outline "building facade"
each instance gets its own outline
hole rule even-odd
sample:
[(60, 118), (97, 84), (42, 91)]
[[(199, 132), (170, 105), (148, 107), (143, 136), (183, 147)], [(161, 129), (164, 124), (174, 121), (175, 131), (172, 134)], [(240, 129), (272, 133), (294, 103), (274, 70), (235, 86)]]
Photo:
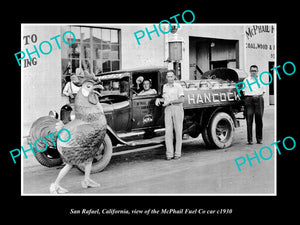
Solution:
[[(250, 65), (255, 64), (259, 67), (259, 72), (268, 71), (276, 65), (275, 59), (276, 35), (276, 24), (182, 24), (178, 30), (164, 34), (159, 31), (150, 33), (151, 41), (145, 31), (146, 27), (153, 30), (153, 24), (38, 24), (22, 24), (22, 33), (21, 50), (27, 55), (21, 60), (22, 92), (22, 119), (25, 135), (26, 135), (33, 121), (40, 117), (48, 114), (51, 109), (59, 112), (62, 105), (68, 103), (68, 98), (62, 94), (62, 90), (72, 74), (76, 74), (76, 69), (80, 68), (96, 74), (103, 72), (141, 67), (161, 67), (176, 68), (179, 77), (183, 80), (200, 79), (202, 73), (210, 69), (221, 67), (244, 69), (248, 74)], [(180, 60), (175, 61), (170, 58), (172, 48), (170, 43), (175, 40), (180, 40)], [(266, 86), (265, 105), (274, 104), (274, 86), (272, 82), (270, 86)], [(142, 29), (146, 34), (139, 44), (133, 34)], [(28, 54), (32, 58), (30, 62)], [(168, 26), (163, 28), (168, 30)]]

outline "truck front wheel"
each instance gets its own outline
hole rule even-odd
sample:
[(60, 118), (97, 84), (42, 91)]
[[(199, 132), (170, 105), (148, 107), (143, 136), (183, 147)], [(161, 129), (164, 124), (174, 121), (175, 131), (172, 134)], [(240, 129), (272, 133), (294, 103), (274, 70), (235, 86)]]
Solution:
[(209, 139), (214, 146), (218, 148), (226, 148), (230, 146), (232, 144), (234, 131), (234, 124), (233, 120), (230, 115), (224, 112), (218, 112), (212, 118), (208, 127), (208, 135)]

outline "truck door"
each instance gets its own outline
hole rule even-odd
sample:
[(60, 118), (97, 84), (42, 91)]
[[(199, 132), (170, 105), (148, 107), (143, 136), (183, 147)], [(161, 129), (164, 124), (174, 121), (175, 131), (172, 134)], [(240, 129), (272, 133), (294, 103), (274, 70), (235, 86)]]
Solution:
[(124, 132), (130, 130), (130, 102), (128, 101), (121, 101), (123, 102), (119, 102), (112, 104), (113, 112), (112, 118), (113, 118), (113, 128), (115, 132)]
[(162, 114), (162, 107), (158, 107), (155, 105), (155, 101), (157, 97), (157, 95), (148, 95), (146, 96), (136, 96), (132, 98), (132, 130), (141, 130), (149, 128), (159, 128), (163, 126), (163, 122), (164, 122)]

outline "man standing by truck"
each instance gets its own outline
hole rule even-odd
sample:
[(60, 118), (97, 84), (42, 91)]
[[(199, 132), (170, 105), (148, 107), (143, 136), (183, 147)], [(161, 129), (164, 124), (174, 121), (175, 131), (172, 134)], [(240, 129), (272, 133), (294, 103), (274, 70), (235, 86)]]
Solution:
[(264, 111), (264, 102), (263, 95), (265, 92), (264, 85), (258, 83), (258, 77), (257, 79), (258, 72), (258, 68), (256, 65), (252, 65), (251, 67), (250, 65), (250, 75), (247, 79), (246, 77), (244, 81), (245, 84), (247, 80), (249, 84), (251, 84), (251, 90), (249, 86), (249, 85), (246, 85), (245, 89), (243, 90), (245, 99), (245, 106), (247, 126), (247, 136), (248, 144), (252, 145), (253, 144), (252, 133), (253, 118), (255, 114), (256, 135), (256, 139), (258, 144), (262, 144), (263, 134), (263, 119), (262, 119)]
[[(165, 132), (166, 154), (166, 160), (174, 159), (178, 159), (181, 157), (182, 139), (182, 134), (184, 113), (183, 106), (184, 98), (184, 94), (182, 86), (178, 83), (175, 83), (175, 78), (176, 78), (174, 70), (168, 70), (166, 74), (166, 78), (168, 82), (163, 86), (163, 98), (155, 100), (157, 107), (162, 101), (165, 108), (164, 115), (165, 113)], [(175, 130), (175, 138), (176, 142), (175, 147), (175, 155), (174, 157), (173, 134), (173, 130)]]

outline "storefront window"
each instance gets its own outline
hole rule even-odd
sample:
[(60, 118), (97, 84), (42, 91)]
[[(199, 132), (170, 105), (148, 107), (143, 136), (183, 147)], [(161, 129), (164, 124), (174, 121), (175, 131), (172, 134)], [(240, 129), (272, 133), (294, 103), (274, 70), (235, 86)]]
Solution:
[[(118, 29), (101, 28), (93, 27), (67, 26), (62, 26), (62, 34), (66, 31), (71, 31), (75, 34), (76, 40), (72, 45), (61, 45), (62, 57), (62, 90), (66, 83), (70, 81), (70, 76), (76, 73), (76, 69), (80, 68), (96, 75), (105, 72), (107, 72), (121, 69), (120, 68), (120, 38), (119, 40), (120, 30)], [(68, 33), (65, 36), (66, 41), (71, 42), (73, 39), (72, 34)]]

